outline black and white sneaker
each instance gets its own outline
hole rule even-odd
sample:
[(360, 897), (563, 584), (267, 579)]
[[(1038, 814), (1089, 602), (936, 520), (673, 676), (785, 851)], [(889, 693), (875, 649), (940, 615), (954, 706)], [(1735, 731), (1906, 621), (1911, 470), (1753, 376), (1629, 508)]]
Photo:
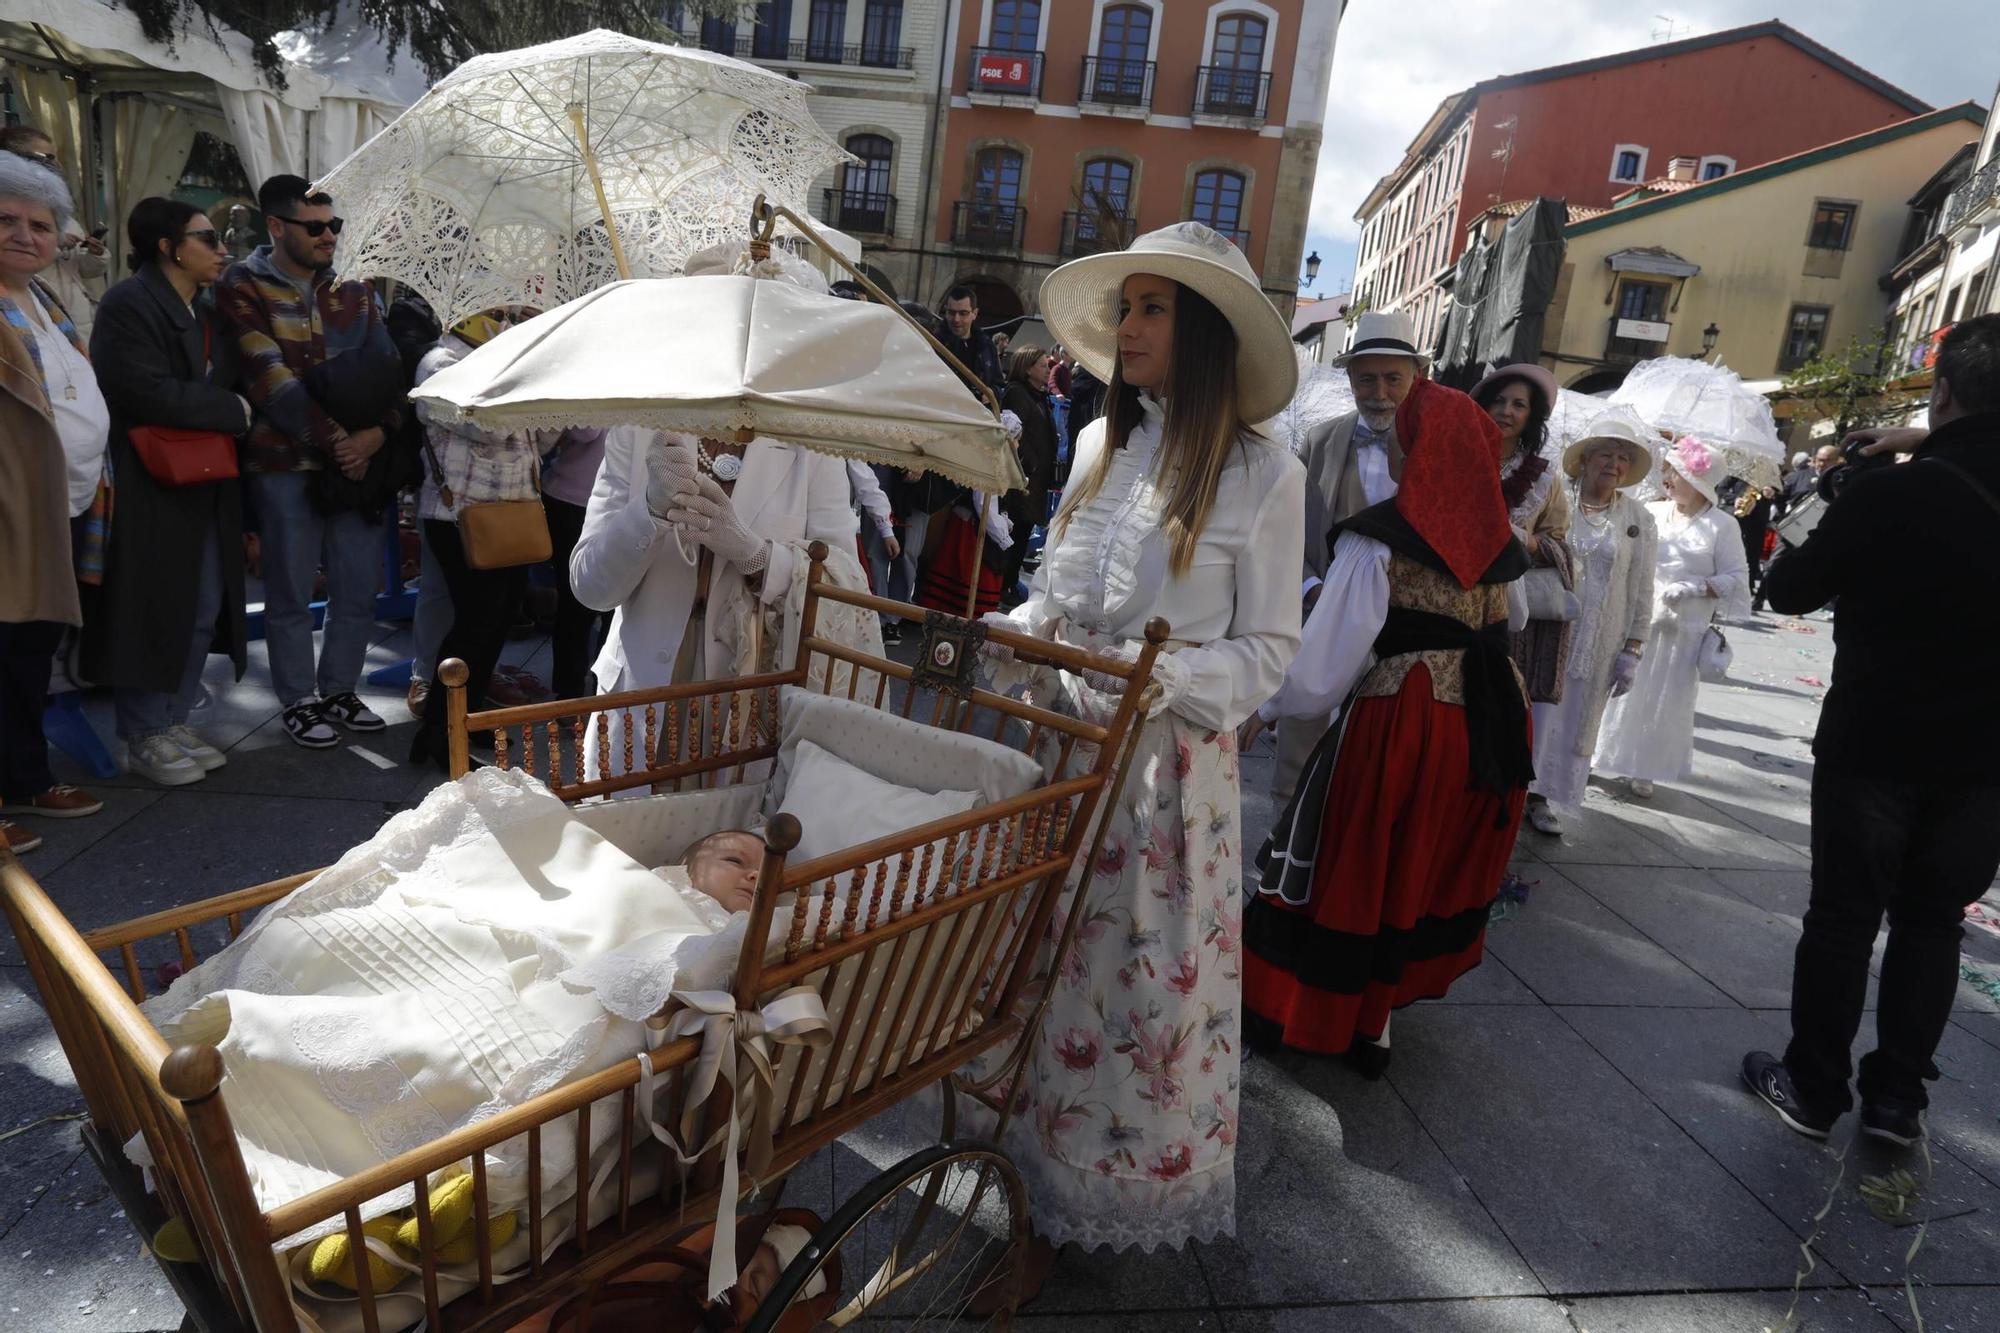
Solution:
[(1754, 1051), (1744, 1056), (1741, 1075), (1754, 1093), (1772, 1108), (1786, 1125), (1798, 1133), (1814, 1139), (1825, 1140), (1838, 1116), (1809, 1106), (1802, 1101), (1782, 1060), (1768, 1052)]
[(302, 747), (312, 749), (331, 748), (339, 744), (339, 736), (325, 718), (320, 702), (315, 699), (306, 699), (284, 710), (282, 717), (283, 726), (291, 739)]
[(323, 715), (349, 730), (360, 732), (380, 731), (386, 728), (386, 720), (373, 712), (354, 692), (350, 691), (324, 698), (319, 705)]
[(1920, 1111), (1893, 1104), (1863, 1102), (1860, 1114), (1861, 1130), (1868, 1136), (1901, 1148), (1911, 1147), (1925, 1134)]

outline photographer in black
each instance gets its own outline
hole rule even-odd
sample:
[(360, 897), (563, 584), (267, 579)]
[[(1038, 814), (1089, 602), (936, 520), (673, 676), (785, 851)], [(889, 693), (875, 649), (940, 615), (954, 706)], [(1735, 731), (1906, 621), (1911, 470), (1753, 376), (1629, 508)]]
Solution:
[(1937, 1048), (1955, 996), (1964, 910), (1992, 884), (2000, 862), (2000, 630), (1991, 609), (2000, 602), (2000, 314), (1958, 323), (1939, 346), (1927, 430), (1859, 431), (1848, 439), (1874, 462), (1893, 452), (1913, 455), (1904, 465), (1857, 468), (1831, 483), (1838, 495), (1807, 542), (1771, 567), (1764, 586), (1771, 606), (1786, 614), (1807, 614), (1838, 597), (1833, 675), (1814, 742), (1811, 893), (1794, 967), (1791, 1041), (1782, 1060), (1759, 1050), (1743, 1059), (1745, 1081), (1796, 1131), (1822, 1140), (1852, 1103), (1849, 1054), (1862, 1017), (1873, 940), (1887, 911), (1888, 938), (1881, 966), (1876, 1046), (1859, 1064), (1862, 1132), (1901, 1147), (1917, 1142)]

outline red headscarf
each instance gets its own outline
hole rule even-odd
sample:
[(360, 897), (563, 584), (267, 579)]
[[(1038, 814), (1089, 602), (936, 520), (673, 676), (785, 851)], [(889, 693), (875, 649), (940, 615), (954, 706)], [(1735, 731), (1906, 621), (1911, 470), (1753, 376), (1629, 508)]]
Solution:
[(1417, 381), (1397, 411), (1394, 432), (1406, 458), (1395, 503), (1400, 514), (1445, 563), (1462, 587), (1472, 588), (1506, 547), (1512, 532), (1499, 477), (1502, 437), (1498, 424), (1469, 396), (1426, 379)]

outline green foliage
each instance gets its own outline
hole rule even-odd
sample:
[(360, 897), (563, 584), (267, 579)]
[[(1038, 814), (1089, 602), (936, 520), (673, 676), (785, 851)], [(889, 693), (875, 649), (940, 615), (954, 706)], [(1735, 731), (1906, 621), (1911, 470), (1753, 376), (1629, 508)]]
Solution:
[[(171, 47), (183, 42), (213, 40), (225, 26), (250, 38), (257, 63), (267, 82), (280, 89), (286, 84), (275, 36), (290, 30), (325, 31), (357, 10), (360, 22), (381, 35), (394, 57), (415, 58), (434, 81), (472, 55), (538, 44), (598, 28), (609, 28), (656, 40), (671, 40), (671, 30), (660, 21), (661, 5), (637, 0), (134, 0), (132, 0), (120, 0), (140, 21), (146, 37)], [(740, 0), (682, 0), (682, 23), (695, 23), (707, 16), (742, 17), (749, 7)]]
[(1839, 433), (1880, 422), (1905, 410), (1907, 403), (1885, 392), (1887, 385), (1898, 376), (1894, 366), (1894, 343), (1885, 335), (1879, 334), (1869, 341), (1854, 336), (1840, 352), (1823, 351), (1788, 374), (1783, 381), (1784, 390), (1807, 406), (1812, 416), (1837, 421)]

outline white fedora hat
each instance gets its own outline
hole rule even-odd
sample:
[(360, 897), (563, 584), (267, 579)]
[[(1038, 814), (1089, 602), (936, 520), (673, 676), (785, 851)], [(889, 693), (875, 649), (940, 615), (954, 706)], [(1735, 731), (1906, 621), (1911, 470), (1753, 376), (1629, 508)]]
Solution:
[(1415, 325), (1408, 315), (1400, 312), (1383, 312), (1367, 311), (1360, 316), (1356, 326), (1354, 344), (1329, 362), (1330, 366), (1341, 367), (1362, 355), (1398, 355), (1410, 357), (1427, 370), (1431, 357), (1415, 346)]
[(1619, 488), (1628, 487), (1643, 479), (1652, 471), (1656, 449), (1660, 442), (1658, 435), (1627, 407), (1612, 403), (1585, 428), (1580, 436), (1565, 449), (1562, 461), (1564, 473), (1573, 480), (1578, 477), (1584, 453), (1591, 444), (1606, 442), (1615, 444), (1627, 460), (1627, 474)]
[(1234, 330), (1238, 344), (1236, 375), (1239, 414), (1249, 424), (1267, 420), (1287, 406), (1297, 390), (1297, 360), (1287, 323), (1261, 289), (1257, 276), (1242, 251), (1213, 229), (1196, 222), (1180, 222), (1143, 235), (1124, 250), (1088, 256), (1062, 265), (1048, 276), (1040, 291), (1041, 316), (1056, 338), (1097, 378), (1109, 384), (1117, 355), (1118, 306), (1124, 281), (1133, 274), (1150, 274), (1170, 279), (1200, 294), (1217, 308)]

